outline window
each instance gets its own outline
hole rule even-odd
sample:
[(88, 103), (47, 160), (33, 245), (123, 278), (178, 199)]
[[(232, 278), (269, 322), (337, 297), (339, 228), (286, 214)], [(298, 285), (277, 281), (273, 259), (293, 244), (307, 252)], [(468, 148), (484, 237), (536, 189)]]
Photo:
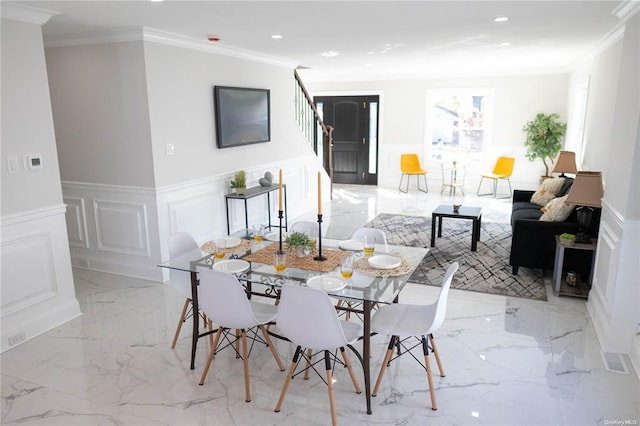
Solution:
[(490, 125), (493, 90), (487, 89), (447, 89), (429, 92), (427, 98), (427, 158), (438, 161), (458, 161), (467, 162), (480, 160), (487, 143)]

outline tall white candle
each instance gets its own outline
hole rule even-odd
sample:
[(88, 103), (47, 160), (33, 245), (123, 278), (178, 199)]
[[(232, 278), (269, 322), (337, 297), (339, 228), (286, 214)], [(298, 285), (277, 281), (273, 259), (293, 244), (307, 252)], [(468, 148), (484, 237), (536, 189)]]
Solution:
[(322, 204), (321, 185), (321, 172), (318, 172), (317, 178), (318, 188), (318, 215), (322, 215)]
[(283, 211), (283, 184), (282, 169), (280, 169), (279, 172), (279, 198), (278, 209), (279, 211)]

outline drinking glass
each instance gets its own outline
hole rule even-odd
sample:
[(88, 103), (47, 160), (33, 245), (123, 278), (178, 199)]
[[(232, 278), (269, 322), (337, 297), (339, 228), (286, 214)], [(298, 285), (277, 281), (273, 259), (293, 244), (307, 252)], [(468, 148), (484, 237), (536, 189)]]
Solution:
[(350, 255), (348, 257), (344, 259), (341, 265), (340, 270), (342, 278), (346, 279), (350, 279), (352, 277), (353, 273), (353, 259)]
[(317, 237), (315, 229), (307, 228), (306, 233), (308, 237), (311, 244), (311, 246), (304, 246), (304, 252), (305, 256), (306, 256), (312, 253), (316, 246)]
[(214, 245), (215, 243), (215, 249), (214, 254), (216, 259), (222, 259), (225, 257), (226, 253), (226, 240), (222, 239), (218, 240), (215, 240)]
[(264, 240), (264, 229), (263, 225), (254, 225), (253, 228), (253, 237), (256, 242), (260, 242)]
[(365, 255), (369, 255), (368, 256), (373, 254), (375, 249), (375, 238), (369, 236), (365, 236), (364, 239), (364, 251)]
[(274, 265), (276, 272), (284, 272), (286, 269), (286, 252), (284, 251), (279, 251), (279, 250), (274, 253)]

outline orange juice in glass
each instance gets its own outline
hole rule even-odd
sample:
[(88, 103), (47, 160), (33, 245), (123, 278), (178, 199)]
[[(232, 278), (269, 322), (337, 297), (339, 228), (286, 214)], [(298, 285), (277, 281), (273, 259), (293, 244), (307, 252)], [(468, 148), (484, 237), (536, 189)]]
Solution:
[(353, 259), (349, 255), (342, 263), (340, 269), (341, 275), (343, 279), (349, 279), (352, 277), (353, 273)]
[(365, 235), (363, 249), (365, 255), (369, 256), (373, 254), (375, 249), (375, 238), (370, 237)]
[(215, 247), (214, 255), (216, 259), (223, 259), (226, 255), (226, 240), (222, 239), (214, 241)]
[(279, 250), (274, 253), (274, 267), (276, 272), (284, 272), (286, 269), (286, 252), (284, 251), (279, 251)]
[(261, 225), (254, 225), (253, 228), (253, 237), (256, 242), (262, 242), (264, 239), (264, 227)]

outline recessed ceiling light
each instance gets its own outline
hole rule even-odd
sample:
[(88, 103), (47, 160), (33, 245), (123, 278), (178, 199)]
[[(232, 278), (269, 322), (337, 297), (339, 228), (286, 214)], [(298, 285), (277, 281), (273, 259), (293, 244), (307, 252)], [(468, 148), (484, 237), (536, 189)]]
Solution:
[(323, 53), (322, 51), (322, 56), (327, 57), (332, 57), (339, 56), (340, 52), (338, 51), (324, 51)]
[(152, 2), (162, 2), (165, 0), (149, 0)]
[(505, 16), (506, 17), (496, 17), (494, 20), (494, 22), (506, 22), (510, 19), (509, 18)]
[(502, 42), (501, 44), (500, 42), (500, 47), (505, 47), (510, 46), (510, 43), (508, 42)]
[(284, 36), (277, 34), (275, 34), (270, 37), (273, 39), (282, 39), (283, 37)]

